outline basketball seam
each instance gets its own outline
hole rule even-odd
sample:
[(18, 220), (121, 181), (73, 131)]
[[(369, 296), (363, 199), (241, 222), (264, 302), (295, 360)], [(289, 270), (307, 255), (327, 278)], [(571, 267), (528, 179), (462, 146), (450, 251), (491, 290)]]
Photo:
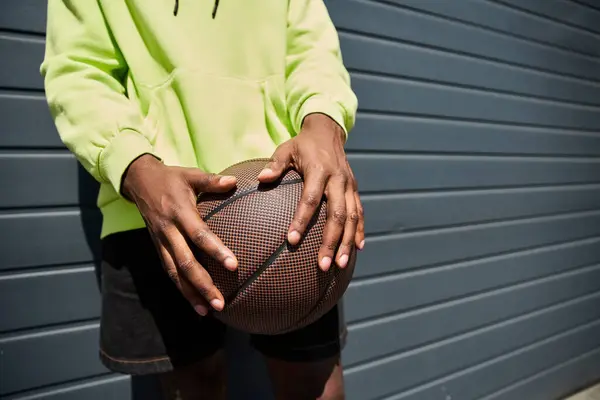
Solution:
[[(326, 297), (331, 286), (335, 283), (336, 277), (333, 273), (328, 283), (327, 288), (325, 289), (316, 303), (296, 324), (299, 325), (303, 325), (305, 321), (309, 318), (314, 316), (313, 314), (315, 310), (319, 309), (323, 304), (326, 300)], [(326, 311), (321, 310), (322, 316), (329, 311)], [(356, 254), (353, 256), (356, 257)], [(284, 333), (286, 332), (281, 332)]]
[[(303, 325), (305, 321), (309, 318), (314, 316), (313, 314), (315, 310), (319, 309), (326, 300), (326, 297), (331, 287), (334, 283), (335, 279), (335, 275), (332, 274), (332, 276), (329, 281), (325, 289), (315, 304), (300, 320), (295, 323), (298, 325)], [(323, 312), (321, 309), (323, 316), (327, 311)]]
[[(222, 210), (227, 206), (233, 203), (237, 200), (245, 196), (258, 191), (259, 189), (259, 185), (249, 189), (240, 192), (235, 195), (230, 197), (222, 202), (212, 210), (204, 217), (204, 221), (207, 221), (217, 213)], [(297, 178), (292, 180), (282, 181), (279, 186), (287, 185), (291, 184), (302, 183), (302, 178)]]
[(283, 251), (287, 246), (287, 240), (284, 240), (282, 244), (276, 249), (262, 265), (255, 270), (251, 276), (246, 279), (242, 285), (226, 299), (226, 304), (228, 304), (234, 300), (237, 296), (247, 288), (270, 266), (275, 262), (277, 258)]
[[(234, 301), (237, 297), (241, 293), (253, 284), (276, 260), (287, 247), (287, 240), (284, 240), (282, 244), (275, 250), (263, 264), (254, 271), (252, 275), (245, 280), (235, 291), (226, 298), (226, 307)], [(322, 205), (322, 202), (311, 219), (307, 228), (308, 233), (317, 222)], [(316, 305), (311, 309), (313, 310), (321, 304), (327, 291), (331, 285), (333, 278), (328, 282), (328, 286), (318, 300)], [(305, 320), (309, 314), (302, 316), (302, 320)]]

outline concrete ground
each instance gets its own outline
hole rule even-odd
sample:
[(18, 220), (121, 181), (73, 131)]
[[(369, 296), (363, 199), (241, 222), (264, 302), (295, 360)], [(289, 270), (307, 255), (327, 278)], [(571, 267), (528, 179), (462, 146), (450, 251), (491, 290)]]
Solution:
[(566, 400), (600, 400), (600, 384), (598, 384), (585, 390), (565, 399)]

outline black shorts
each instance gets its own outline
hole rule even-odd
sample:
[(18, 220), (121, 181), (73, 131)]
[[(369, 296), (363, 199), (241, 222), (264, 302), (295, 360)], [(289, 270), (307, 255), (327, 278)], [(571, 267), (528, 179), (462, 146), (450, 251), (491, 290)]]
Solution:
[[(162, 268), (157, 252), (146, 229), (140, 229), (111, 235), (103, 239), (101, 272), (102, 276), (102, 310), (100, 332), (100, 357), (104, 365), (112, 371), (128, 374), (152, 374), (166, 372), (180, 366), (196, 362), (215, 353), (224, 346), (226, 326), (214, 318), (199, 316), (180, 293)], [(257, 350), (268, 357), (295, 362), (314, 361), (339, 355), (346, 331), (342, 313), (338, 305), (318, 321), (298, 331), (274, 336), (250, 335), (251, 344)]]

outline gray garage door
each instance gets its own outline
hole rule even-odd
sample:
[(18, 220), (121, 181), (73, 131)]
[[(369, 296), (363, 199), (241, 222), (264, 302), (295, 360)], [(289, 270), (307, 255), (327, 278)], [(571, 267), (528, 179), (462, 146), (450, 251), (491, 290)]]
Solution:
[[(600, 2), (593, 0), (327, 0), (360, 103), (360, 114), (347, 148), (363, 194), (367, 218), (368, 244), (344, 304), (351, 331), (344, 355), (348, 399), (554, 400), (600, 378)], [(98, 214), (93, 208), (95, 187), (60, 143), (48, 114), (38, 71), (44, 47), (45, 3), (38, 0), (1, 0), (0, 15), (0, 396), (9, 399), (135, 399), (128, 378), (109, 374), (97, 361), (98, 296), (93, 260), (97, 248)], [(258, 386), (252, 396), (262, 398)]]

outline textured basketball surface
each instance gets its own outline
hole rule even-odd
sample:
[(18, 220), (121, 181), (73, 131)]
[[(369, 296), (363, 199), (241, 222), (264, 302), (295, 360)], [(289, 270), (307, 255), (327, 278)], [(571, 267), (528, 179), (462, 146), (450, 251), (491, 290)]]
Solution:
[(300, 244), (292, 247), (287, 241), (287, 233), (303, 189), (302, 177), (295, 171), (290, 169), (278, 182), (267, 186), (258, 184), (258, 175), (268, 160), (264, 159), (255, 159), (236, 164), (224, 170), (221, 174), (235, 176), (238, 182), (235, 191), (224, 195), (203, 193), (198, 200), (198, 211), (211, 229), (238, 258), (239, 266), (236, 271), (229, 271), (212, 259), (202, 254), (197, 254), (199, 260), (211, 276), (216, 286), (224, 295), (226, 302), (225, 309), (213, 315), (230, 326), (249, 333), (278, 334), (295, 330), (316, 321), (337, 303), (347, 288), (354, 270), (356, 251), (352, 253), (347, 267), (343, 270), (334, 265), (325, 273), (318, 268), (318, 252), (322, 242), (322, 236), (326, 218), (326, 201), (323, 200)]

